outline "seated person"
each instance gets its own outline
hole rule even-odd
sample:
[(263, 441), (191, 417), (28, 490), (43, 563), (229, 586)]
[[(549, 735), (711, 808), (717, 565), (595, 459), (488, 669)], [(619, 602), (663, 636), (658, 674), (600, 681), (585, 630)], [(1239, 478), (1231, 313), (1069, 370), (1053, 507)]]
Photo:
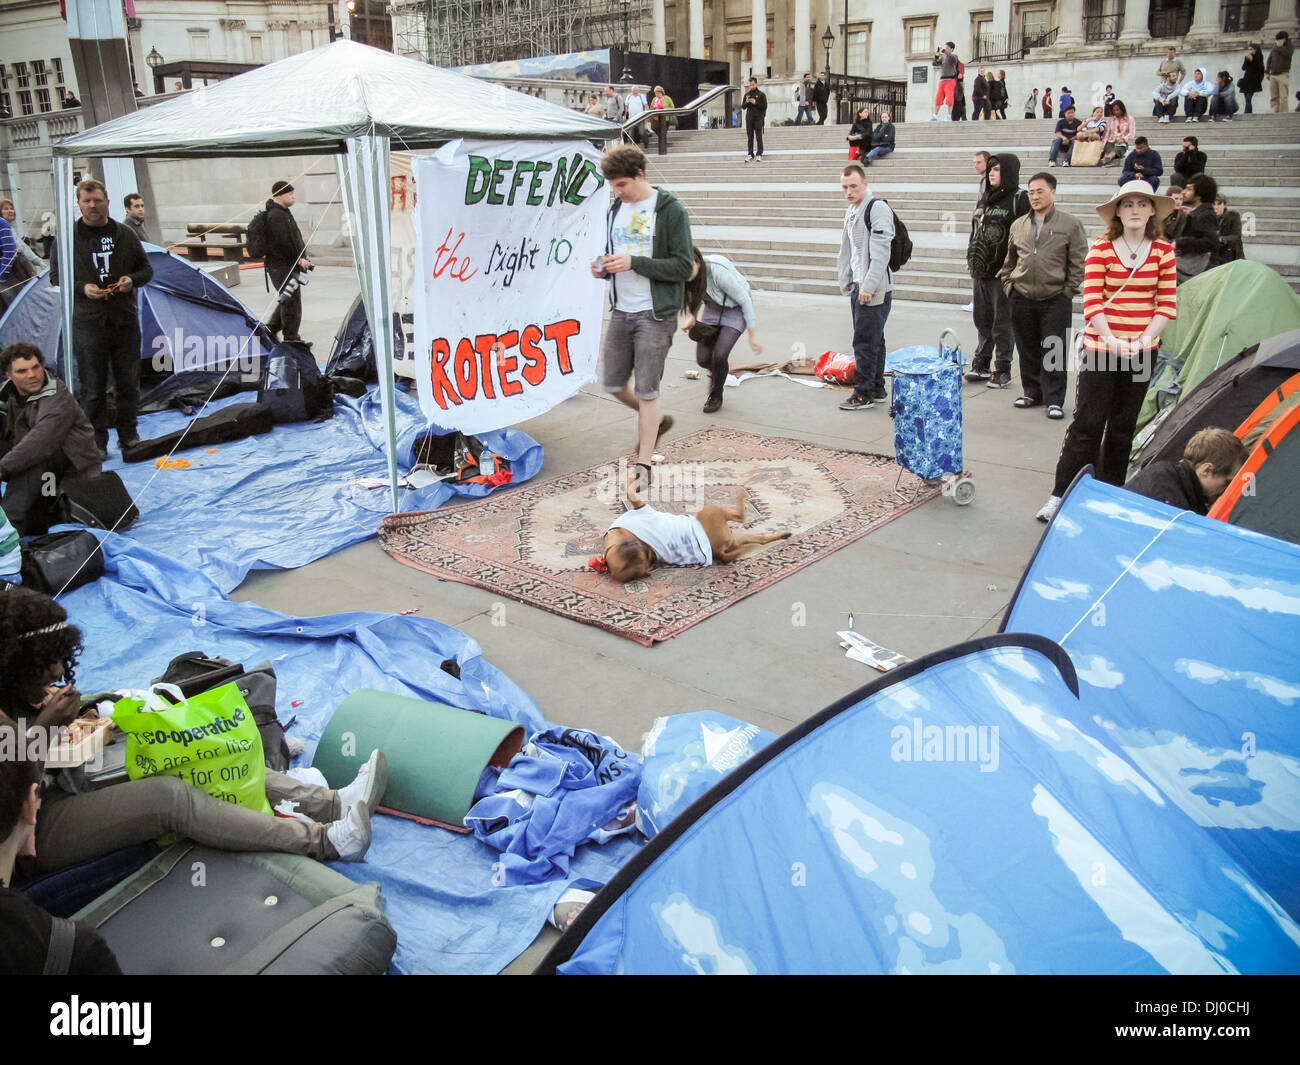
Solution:
[[(274, 816), (222, 801), (176, 777), (160, 775), (131, 780), (83, 794), (68, 794), (51, 775), (44, 792), (44, 805), (36, 830), (32, 872), (40, 874), (84, 863), (119, 849), (174, 833), (212, 847), (234, 851), (273, 851), (306, 856), (321, 861), (361, 861), (371, 842), (371, 818), (388, 780), (383, 752), (375, 750), (352, 783), (337, 791), (305, 784), (290, 776), (266, 769), (266, 795), (272, 806), (287, 798), (311, 821)], [(56, 729), (75, 721), (82, 703), (73, 676), (82, 644), (82, 632), (68, 622), (65, 610), (51, 598), (23, 587), (0, 592), (0, 725), (17, 723), (21, 729)]]
[[(41, 767), (39, 762), (30, 758), (0, 757), (0, 941), (5, 945), (0, 954), (0, 975), (42, 975), (45, 971), (55, 927), (51, 915), (10, 888), (16, 858), (30, 848), (41, 803), (39, 795)], [(95, 931), (74, 927), (66, 965), (55, 971), (60, 975), (121, 975), (121, 970), (111, 950)], [(0, 748), (16, 752), (20, 746), (16, 726), (8, 721), (0, 725)]]
[(1231, 74), (1226, 71), (1220, 71), (1216, 79), (1216, 90), (1214, 96), (1210, 100), (1208, 111), (1211, 121), (1217, 121), (1221, 118), (1230, 122), (1239, 109), (1234, 82)]
[(895, 126), (892, 120), (892, 113), (888, 110), (883, 110), (879, 113), (880, 121), (874, 128), (871, 138), (871, 150), (862, 161), (867, 165), (895, 150)]
[(1216, 181), (1207, 175), (1199, 174), (1192, 177), (1183, 188), (1183, 203), (1188, 210), (1185, 227), (1175, 242), (1178, 284), (1223, 263), (1219, 237), (1219, 220), (1213, 209), (1213, 203), (1218, 191)]
[(1212, 505), (1223, 493), (1247, 460), (1248, 454), (1245, 444), (1226, 428), (1204, 428), (1193, 435), (1187, 444), (1181, 460), (1153, 462), (1127, 482), (1124, 487), (1136, 493), (1200, 515), (1206, 515)]
[(1184, 103), (1185, 122), (1197, 122), (1201, 116), (1206, 114), (1209, 101), (1215, 93), (1215, 85), (1205, 79), (1205, 74), (1203, 68), (1197, 68), (1192, 77), (1180, 90)]
[[(1242, 220), (1238, 212), (1227, 210), (1226, 197), (1220, 193), (1215, 196), (1214, 209), (1219, 219), (1220, 251), (1220, 260), (1225, 263), (1245, 259), (1243, 243)], [(4, 576), (0, 572), (0, 579)]]
[(1192, 176), (1205, 172), (1207, 160), (1206, 154), (1199, 150), (1199, 143), (1197, 138), (1193, 136), (1188, 136), (1183, 139), (1183, 150), (1176, 155), (1171, 183), (1183, 187)]
[[(850, 147), (850, 159), (861, 158), (870, 150), (872, 139), (872, 131), (871, 112), (869, 106), (864, 106), (858, 110), (857, 115), (846, 138)], [(856, 148), (858, 152), (852, 152)]]
[(6, 584), (21, 584), (21, 550), (19, 540), (19, 535), (7, 518), (4, 511), (0, 508), (0, 593), (4, 592)]
[(1104, 116), (1104, 109), (1099, 106), (1094, 107), (1088, 120), (1086, 120), (1078, 131), (1075, 141), (1095, 141), (1104, 140), (1108, 122)]
[(1112, 102), (1106, 128), (1103, 152), (1100, 165), (1120, 165), (1128, 151), (1135, 135), (1135, 121), (1129, 114), (1123, 101), (1117, 99)]
[(1060, 154), (1064, 154), (1064, 166), (1069, 166), (1074, 144), (1082, 124), (1076, 116), (1074, 106), (1065, 109), (1064, 116), (1057, 122), (1052, 143), (1049, 154), (1049, 167), (1056, 167)]
[(1160, 123), (1169, 123), (1176, 113), (1180, 96), (1180, 91), (1177, 72), (1168, 73), (1152, 93), (1154, 102), (1153, 117), (1158, 118)]
[(1147, 138), (1140, 136), (1134, 140), (1134, 148), (1125, 159), (1118, 184), (1122, 186), (1133, 180), (1142, 180), (1151, 185), (1153, 192), (1158, 189), (1160, 177), (1163, 173), (1163, 163), (1158, 153), (1150, 147)]
[(7, 379), (0, 389), (0, 481), (4, 482), (3, 504), (9, 520), (22, 536), (44, 534), (57, 519), (58, 493), (49, 493), (48, 475), (53, 473), (56, 483), (63, 478), (100, 473), (100, 454), (90, 422), (65, 384), (46, 369), (43, 353), (33, 343), (17, 342), (0, 351), (0, 371)]
[(1186, 226), (1187, 212), (1183, 199), (1183, 186), (1170, 185), (1164, 194), (1174, 201), (1175, 209), (1164, 220), (1162, 224), (1163, 235), (1165, 240), (1172, 243), (1181, 235)]

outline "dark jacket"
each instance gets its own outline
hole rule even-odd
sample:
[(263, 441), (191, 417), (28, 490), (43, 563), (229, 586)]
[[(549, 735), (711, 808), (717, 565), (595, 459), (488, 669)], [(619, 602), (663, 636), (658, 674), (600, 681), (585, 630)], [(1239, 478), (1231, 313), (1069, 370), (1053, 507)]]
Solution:
[(1005, 261), (1012, 222), (1029, 210), (1027, 199), (1018, 187), (1020, 171), (1020, 161), (1017, 155), (1007, 153), (989, 157), (989, 167), (1000, 166), (1000, 185), (990, 188), (974, 212), (967, 252), (968, 269), (973, 278), (988, 278), (995, 277)]
[(871, 135), (870, 140), (871, 147), (886, 147), (893, 151), (895, 147), (895, 127), (893, 122), (883, 122), (876, 125)]
[(1245, 94), (1256, 93), (1262, 90), (1264, 75), (1264, 60), (1262, 54), (1257, 52), (1253, 59), (1244, 59), (1241, 68), (1243, 75), (1237, 82), (1237, 86)]
[(1240, 216), (1237, 212), (1225, 209), (1223, 215), (1219, 217), (1219, 228), (1221, 261), (1225, 263), (1245, 259), (1243, 243), (1242, 221)]
[(829, 96), (829, 83), (820, 79), (815, 82), (813, 90), (813, 103), (823, 105), (828, 104)]
[(123, 224), (128, 226), (142, 244), (146, 242), (157, 244), (158, 242), (148, 233), (144, 222), (137, 222), (135, 219), (128, 217)]
[(287, 274), (305, 254), (306, 249), (299, 227), (290, 210), (270, 198), (265, 205), (267, 216), (267, 251), (265, 262), (268, 271)]
[[(1149, 147), (1140, 156), (1136, 148), (1130, 151), (1123, 164), (1123, 173), (1132, 173), (1145, 180), (1158, 179), (1163, 173), (1163, 163), (1159, 153), (1153, 148)], [(1142, 170), (1136, 169), (1140, 165)]]
[(11, 382), (6, 381), (0, 391), (0, 476), (7, 480), (34, 467), (57, 464), (54, 459), (61, 453), (69, 468), (77, 474), (97, 473), (101, 470), (99, 452), (90, 422), (67, 387), (46, 368), (46, 384), (35, 396), (23, 397)]
[[(41, 976), (45, 967), (52, 933), (52, 919), (49, 913), (20, 894), (0, 883), (0, 941), (5, 942), (5, 950), (0, 956), (0, 976)], [(98, 933), (87, 927), (77, 926), (74, 935), (71, 953), (66, 974), (83, 976), (98, 975), (108, 976), (121, 975), (121, 970), (113, 953)]]
[[(660, 188), (657, 193), (655, 208), (655, 226), (651, 257), (631, 256), (631, 270), (650, 280), (654, 317), (659, 320), (675, 316), (685, 301), (685, 285), (694, 267), (694, 250), (688, 212), (670, 191)], [(606, 233), (611, 231), (613, 214), (620, 208), (622, 202), (616, 199), (611, 205), (607, 219)], [(612, 253), (613, 249), (607, 240), (606, 252)]]
[(851, 146), (857, 146), (864, 154), (873, 146), (872, 127), (871, 119), (855, 119), (846, 138)]
[(1135, 493), (1199, 515), (1206, 515), (1211, 507), (1192, 465), (1185, 459), (1153, 462), (1127, 482), (1125, 488)]
[[(105, 227), (91, 228), (81, 218), (75, 223), (73, 241), (73, 268), (74, 318), (78, 323), (101, 324), (109, 323), (134, 325), (137, 320), (137, 291), (153, 279), (153, 269), (138, 239), (129, 227), (109, 217)], [(85, 285), (92, 284), (105, 287), (123, 276), (130, 276), (133, 286), (131, 292), (113, 295), (108, 300), (93, 300), (85, 295)], [(50, 284), (60, 284), (57, 242), (51, 246), (50, 267)], [(108, 253), (108, 261), (94, 257)]]
[(1219, 221), (1214, 212), (1212, 204), (1202, 204), (1187, 214), (1187, 219), (1182, 235), (1175, 241), (1175, 254), (1179, 256), (1196, 255), (1206, 253), (1210, 254), (1210, 267), (1222, 264), (1219, 246)]
[(742, 107), (747, 127), (764, 125), (767, 107), (767, 99), (765, 94), (761, 89), (747, 90), (743, 98)]
[(1002, 109), (1006, 107), (1009, 99), (1005, 79), (990, 79), (988, 88), (991, 105), (995, 109)]
[(984, 75), (977, 75), (973, 82), (971, 95), (973, 99), (978, 99), (989, 96), (989, 83)]
[(1266, 72), (1271, 75), (1277, 75), (1289, 73), (1294, 46), (1294, 42), (1289, 39), (1280, 45), (1275, 43), (1268, 56), (1266, 67)]
[(1198, 149), (1180, 151), (1175, 157), (1174, 170), (1185, 178), (1204, 173), (1207, 159), (1206, 154)]

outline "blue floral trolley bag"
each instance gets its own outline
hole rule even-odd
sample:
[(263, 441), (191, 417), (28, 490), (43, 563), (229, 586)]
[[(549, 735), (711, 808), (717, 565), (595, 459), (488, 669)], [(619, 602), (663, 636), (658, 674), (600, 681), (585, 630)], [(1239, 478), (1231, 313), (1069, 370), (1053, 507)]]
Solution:
[(895, 420), (895, 445), (897, 461), (901, 468), (894, 492), (902, 495), (898, 488), (903, 468), (928, 482), (942, 478), (944, 495), (950, 495), (958, 505), (966, 505), (973, 499), (975, 490), (972, 475), (963, 469), (962, 438), (962, 376), (965, 358), (954, 331), (946, 329), (941, 333), (939, 347), (920, 346), (904, 349), (891, 354), (888, 365), (892, 373), (892, 394), (890, 414)]

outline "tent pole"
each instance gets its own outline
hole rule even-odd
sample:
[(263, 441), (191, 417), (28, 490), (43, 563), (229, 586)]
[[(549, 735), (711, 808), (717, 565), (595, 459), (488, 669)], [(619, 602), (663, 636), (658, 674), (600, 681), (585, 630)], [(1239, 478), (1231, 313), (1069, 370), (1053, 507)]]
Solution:
[(396, 514), (401, 508), (400, 501), (395, 400), (391, 257), (389, 160), (390, 140), (387, 136), (369, 134), (347, 140), (347, 154), (339, 160), (340, 176), (362, 296), (370, 325), (379, 381), (390, 489), (391, 511)]
[[(55, 155), (53, 159), (53, 178), (55, 194), (57, 255), (60, 268), (60, 306), (64, 380), (70, 391), (75, 391), (75, 360), (73, 343), (74, 315), (74, 262), (73, 239), (75, 222), (72, 199), (74, 188), (72, 179), (74, 162), (71, 157)], [(49, 359), (57, 359), (58, 352), (45, 353)]]

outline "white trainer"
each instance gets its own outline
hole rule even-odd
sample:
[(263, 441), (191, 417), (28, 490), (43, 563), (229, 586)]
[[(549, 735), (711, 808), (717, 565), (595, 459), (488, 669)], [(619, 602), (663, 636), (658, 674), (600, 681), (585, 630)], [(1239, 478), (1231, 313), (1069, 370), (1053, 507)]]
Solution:
[(387, 781), (387, 766), (385, 756), (381, 750), (375, 749), (361, 768), (353, 781), (338, 791), (341, 805), (341, 811), (345, 812), (350, 807), (359, 803), (365, 805), (368, 814), (373, 815), (383, 797)]
[(366, 806), (360, 802), (352, 804), (341, 819), (332, 823), (327, 830), (327, 837), (337, 854), (338, 861), (353, 862), (362, 860), (367, 852), (371, 842), (370, 814)]
[(1037, 520), (1044, 523), (1050, 523), (1058, 511), (1062, 501), (1061, 497), (1052, 495), (1036, 515)]

